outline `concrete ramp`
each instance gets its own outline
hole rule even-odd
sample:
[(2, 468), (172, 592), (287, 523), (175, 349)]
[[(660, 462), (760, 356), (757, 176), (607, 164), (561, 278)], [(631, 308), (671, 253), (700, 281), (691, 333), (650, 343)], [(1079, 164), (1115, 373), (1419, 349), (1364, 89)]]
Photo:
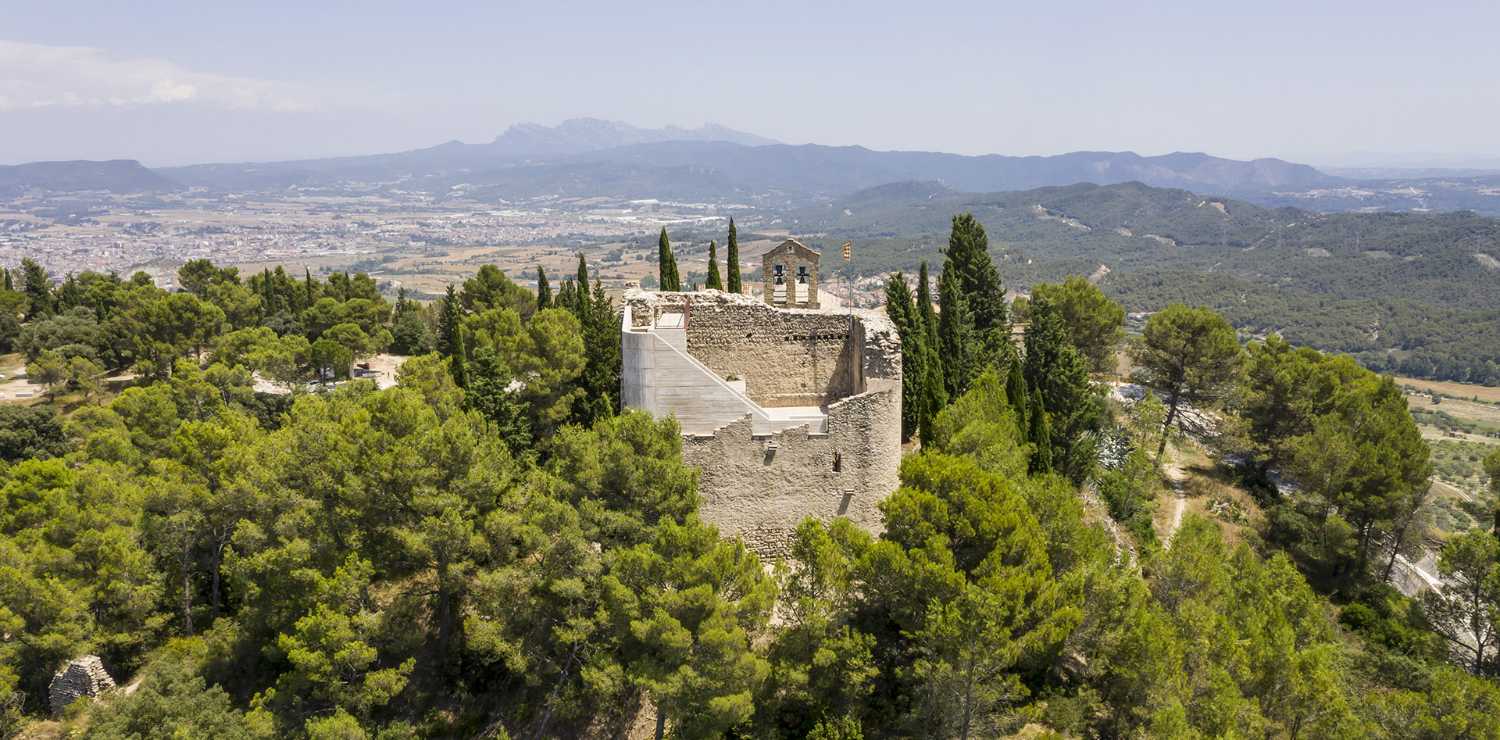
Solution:
[(762, 408), (685, 351), (685, 337), (681, 328), (632, 329), (627, 326), (622, 335), (622, 389), (624, 406), (650, 411), (657, 419), (675, 415), (684, 434), (707, 435), (748, 416), (755, 434), (768, 434), (796, 427), (807, 427), (810, 433), (824, 433), (827, 416), (817, 407)]

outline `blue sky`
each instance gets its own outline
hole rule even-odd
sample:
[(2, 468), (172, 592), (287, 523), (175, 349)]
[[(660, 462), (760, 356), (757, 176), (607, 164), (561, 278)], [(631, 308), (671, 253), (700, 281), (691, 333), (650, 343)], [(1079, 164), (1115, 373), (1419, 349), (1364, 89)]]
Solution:
[(311, 2), (35, 2), (10, 0), (0, 24), (0, 163), (59, 158), (131, 157), (153, 164), (299, 157), (398, 150), (458, 139), (484, 142), (515, 122), (594, 116), (650, 126), (715, 122), (783, 140), (970, 153), (1049, 154), (1073, 150), (1202, 151), (1241, 158), (1271, 156), (1336, 165), (1353, 153), (1459, 153), (1500, 157), (1500, 2), (1114, 2), (1086, 0), (1052, 2), (692, 3)]

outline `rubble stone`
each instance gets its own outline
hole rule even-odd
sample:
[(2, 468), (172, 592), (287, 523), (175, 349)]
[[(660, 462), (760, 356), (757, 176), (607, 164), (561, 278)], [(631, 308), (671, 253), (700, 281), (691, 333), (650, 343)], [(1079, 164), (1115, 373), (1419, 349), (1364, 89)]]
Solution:
[(49, 704), (54, 714), (59, 714), (74, 701), (81, 697), (94, 697), (115, 687), (115, 683), (104, 667), (100, 658), (95, 655), (85, 655), (71, 661), (55, 674), (49, 686)]

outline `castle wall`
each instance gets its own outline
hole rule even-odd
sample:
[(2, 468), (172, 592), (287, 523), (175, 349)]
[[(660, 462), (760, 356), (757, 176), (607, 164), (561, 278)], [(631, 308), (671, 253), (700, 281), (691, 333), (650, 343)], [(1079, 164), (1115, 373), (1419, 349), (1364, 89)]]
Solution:
[[(701, 516), (727, 536), (741, 536), (754, 551), (769, 557), (786, 555), (797, 526), (808, 517), (826, 521), (842, 515), (875, 534), (884, 529), (878, 504), (899, 486), (900, 440), (900, 383), (896, 387), (872, 391), (830, 405), (826, 434), (810, 434), (804, 426), (771, 435), (752, 435), (749, 419), (738, 421), (709, 436), (690, 436), (683, 440), (684, 461), (700, 469)], [(833, 469), (836, 455), (841, 469)]]
[(762, 407), (816, 406), (863, 391), (862, 354), (864, 350), (864, 322), (845, 314), (803, 310), (779, 310), (745, 297), (714, 291), (694, 293), (657, 293), (649, 303), (640, 298), (632, 307), (632, 323), (637, 326), (650, 326), (652, 310), (685, 313), (686, 352), (723, 378), (735, 377), (746, 382), (746, 395)]
[[(747, 297), (711, 291), (691, 293), (636, 293), (626, 294), (623, 395), (626, 407), (647, 409), (657, 416), (676, 415), (684, 429), (683, 460), (700, 470), (700, 515), (727, 536), (739, 536), (763, 556), (785, 555), (796, 527), (808, 516), (824, 520), (843, 515), (874, 533), (883, 528), (878, 503), (899, 486), (901, 394), (900, 339), (887, 318), (875, 312), (843, 313), (777, 309)], [(683, 359), (700, 369), (694, 384), (720, 386), (719, 379), (732, 374), (747, 381), (746, 397), (759, 412), (746, 414), (740, 404), (718, 403), (715, 389), (698, 398), (668, 398), (661, 389), (674, 383)], [(803, 421), (795, 410), (778, 410), (778, 406), (821, 406), (821, 424)], [(670, 336), (685, 353), (648, 344)], [(680, 324), (674, 317), (657, 327), (656, 316), (682, 313)], [(678, 342), (675, 331), (682, 331), (686, 342)]]
[(747, 395), (763, 406), (815, 406), (859, 391), (851, 382), (858, 374), (850, 365), (851, 354), (846, 351), (854, 322), (845, 315), (781, 311), (761, 306), (748, 310), (741, 304), (696, 304), (686, 326), (688, 353), (723, 376), (734, 375), (747, 382)]

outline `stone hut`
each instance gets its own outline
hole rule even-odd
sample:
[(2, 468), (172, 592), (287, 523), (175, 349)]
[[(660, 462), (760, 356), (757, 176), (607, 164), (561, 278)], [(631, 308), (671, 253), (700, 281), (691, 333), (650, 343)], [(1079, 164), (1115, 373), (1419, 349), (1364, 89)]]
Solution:
[(818, 275), (820, 254), (794, 239), (789, 239), (764, 254), (762, 258), (763, 282), (763, 299), (768, 304), (776, 307), (819, 309), (818, 286)]
[(94, 697), (105, 691), (115, 688), (115, 682), (105, 669), (100, 658), (95, 655), (85, 655), (71, 661), (56, 673), (49, 685), (49, 703), (53, 714), (61, 714), (67, 706), (80, 697)]

